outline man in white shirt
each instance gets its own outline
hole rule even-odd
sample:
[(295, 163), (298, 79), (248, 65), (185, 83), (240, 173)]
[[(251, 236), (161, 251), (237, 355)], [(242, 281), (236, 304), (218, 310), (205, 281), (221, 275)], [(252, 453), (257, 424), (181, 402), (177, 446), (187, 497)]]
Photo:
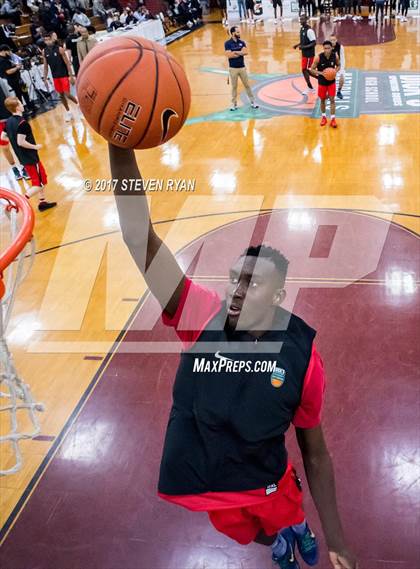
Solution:
[(73, 14), (72, 22), (73, 24), (78, 25), (85, 27), (90, 26), (91, 24), (90, 20), (87, 15), (82, 12), (79, 8), (77, 8), (74, 15)]

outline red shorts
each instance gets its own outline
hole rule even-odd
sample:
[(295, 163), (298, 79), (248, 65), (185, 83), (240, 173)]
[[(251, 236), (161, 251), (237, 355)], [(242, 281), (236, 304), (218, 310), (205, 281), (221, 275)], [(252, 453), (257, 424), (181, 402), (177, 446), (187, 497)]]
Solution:
[(25, 169), (31, 179), (31, 183), (33, 187), (39, 187), (47, 185), (47, 175), (42, 162), (39, 161), (37, 164), (29, 164), (25, 165)]
[(301, 67), (302, 71), (306, 69), (310, 69), (313, 63), (314, 59), (314, 57), (306, 58), (307, 57), (302, 57), (301, 63)]
[(67, 77), (63, 77), (61, 78), (53, 78), (54, 88), (57, 93), (66, 93), (70, 92), (70, 85), (69, 78)]
[[(6, 123), (6, 121), (0, 121), (0, 138), (2, 132), (5, 131)], [(1, 137), (0, 140), (0, 146), (6, 146), (10, 143), (6, 140), (1, 140)]]
[(327, 86), (318, 84), (318, 97), (321, 99), (325, 99), (329, 97), (335, 97), (336, 93), (336, 84), (335, 82)]
[(225, 509), (208, 512), (209, 517), (211, 522), (216, 529), (242, 545), (246, 545), (252, 542), (262, 529), (267, 536), (274, 535), (283, 528), (302, 523), (306, 517), (302, 508), (302, 492), (298, 486), (296, 473), (290, 466), (278, 485), (276, 496), (272, 495), (265, 502), (251, 506)]

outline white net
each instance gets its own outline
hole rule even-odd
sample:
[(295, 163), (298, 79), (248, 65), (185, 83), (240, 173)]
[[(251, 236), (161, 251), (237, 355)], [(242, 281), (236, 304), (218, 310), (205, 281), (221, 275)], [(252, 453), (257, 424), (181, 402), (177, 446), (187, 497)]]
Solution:
[[(18, 443), (24, 439), (32, 438), (40, 433), (40, 425), (36, 412), (44, 410), (42, 404), (34, 402), (30, 388), (18, 375), (9, 349), (6, 340), (6, 331), (12, 315), (12, 310), (18, 287), (29, 271), (32, 265), (36, 245), (32, 239), (3, 272), (3, 280), (6, 290), (4, 295), (0, 300), (0, 455), (1, 459), (0, 468), (0, 475), (14, 474), (22, 467), (22, 454)], [(17, 212), (0, 194), (0, 256), (4, 253), (11, 244), (15, 242), (22, 224), (22, 214)]]

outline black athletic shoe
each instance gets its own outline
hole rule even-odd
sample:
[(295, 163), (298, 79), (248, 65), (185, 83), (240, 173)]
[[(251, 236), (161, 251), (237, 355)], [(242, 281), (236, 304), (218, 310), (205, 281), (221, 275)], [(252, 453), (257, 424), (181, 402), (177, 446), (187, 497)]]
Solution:
[(13, 175), (14, 173), (15, 178), (17, 181), (22, 179), (23, 177), (22, 173), (20, 172), (19, 168), (15, 167), (12, 167)]
[(339, 92), (338, 90), (337, 95), (337, 96), (339, 99), (343, 99), (343, 95), (340, 90)]
[(24, 167), (23, 167), (21, 172), (24, 179), (27, 180), (31, 180), (31, 178)]
[(52, 208), (56, 206), (58, 204), (55, 202), (48, 202), (44, 200), (39, 203), (38, 208), (39, 211), (42, 212)]

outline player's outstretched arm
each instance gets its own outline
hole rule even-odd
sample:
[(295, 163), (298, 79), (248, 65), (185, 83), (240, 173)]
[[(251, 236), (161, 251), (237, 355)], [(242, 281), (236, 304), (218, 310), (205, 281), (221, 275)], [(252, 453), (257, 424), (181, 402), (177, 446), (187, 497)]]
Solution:
[(322, 525), (332, 565), (336, 569), (357, 569), (357, 562), (352, 552), (347, 548), (337, 505), (334, 474), (332, 461), (327, 448), (323, 434), (322, 427), (318, 426), (312, 429), (306, 429), (296, 428), (297, 439), (302, 455), (306, 475), (312, 496), (316, 506)]
[[(114, 191), (123, 238), (133, 258), (144, 277), (151, 291), (168, 315), (173, 316), (178, 306), (184, 284), (185, 276), (174, 256), (156, 233), (151, 222), (146, 195), (141, 183), (142, 179), (137, 164), (134, 151), (130, 149), (122, 149), (109, 144), (109, 152), (111, 171), (113, 180), (117, 180)], [(133, 184), (132, 180), (139, 180), (139, 183)]]

